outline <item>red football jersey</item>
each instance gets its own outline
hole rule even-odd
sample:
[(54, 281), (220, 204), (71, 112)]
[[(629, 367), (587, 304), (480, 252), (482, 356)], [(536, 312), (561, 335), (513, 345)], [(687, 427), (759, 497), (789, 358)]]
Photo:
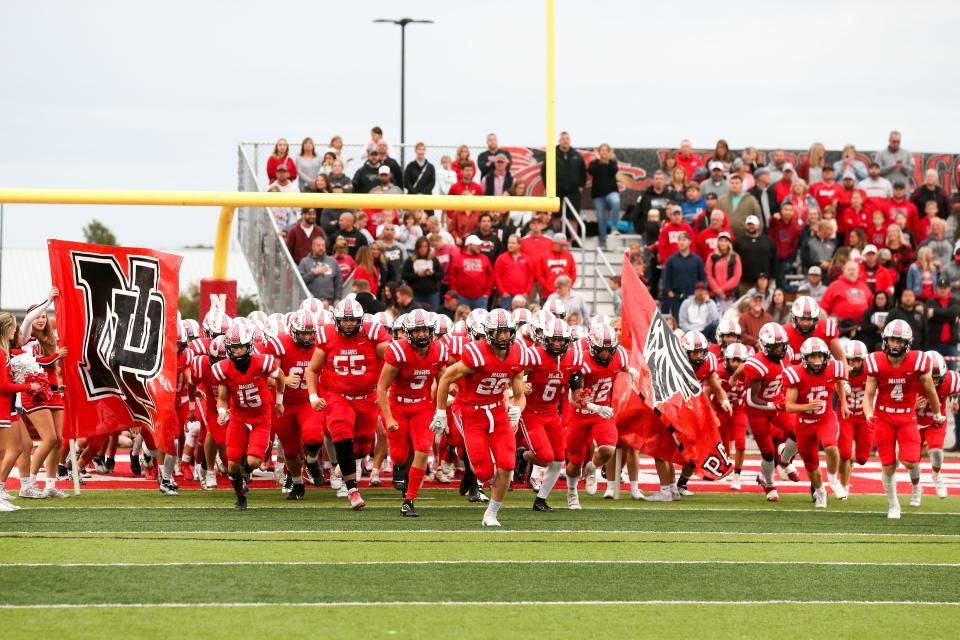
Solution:
[(865, 366), (863, 366), (859, 374), (848, 378), (848, 382), (850, 389), (847, 399), (848, 403), (848, 407), (852, 415), (859, 416), (863, 416), (863, 400), (865, 392), (865, 387), (867, 375)]
[[(789, 361), (789, 353), (778, 363), (771, 362), (765, 354), (757, 353), (749, 358), (744, 364), (742, 376), (745, 390), (744, 397), (746, 401), (751, 381), (760, 380), (760, 388), (759, 397), (752, 398), (754, 404), (767, 402), (772, 403), (783, 402), (784, 393), (781, 381), (782, 365)], [(768, 409), (759, 409), (747, 402), (747, 408), (753, 411), (763, 411)]]
[(217, 396), (219, 385), (213, 374), (211, 361), (208, 355), (200, 357), (194, 357), (191, 361), (191, 371), (195, 385), (203, 392), (206, 399), (205, 403), (208, 411), (216, 412), (217, 400)]
[(628, 355), (624, 347), (618, 346), (613, 356), (607, 366), (603, 366), (595, 361), (589, 354), (589, 346), (583, 357), (584, 387), (582, 397), (582, 403), (591, 402), (600, 406), (612, 406), (612, 391), (615, 377), (619, 371), (628, 366)]
[(566, 398), (569, 378), (572, 374), (583, 370), (583, 355), (578, 342), (574, 342), (563, 356), (559, 359), (549, 354), (543, 346), (536, 346), (528, 349), (530, 364), (526, 380), (532, 387), (531, 393), (526, 396), (525, 412), (538, 413), (558, 413), (558, 402)]
[(177, 404), (188, 401), (189, 397), (187, 393), (187, 386), (184, 379), (184, 372), (189, 369), (192, 358), (191, 354), (188, 350), (184, 349), (184, 351), (179, 352), (177, 358), (176, 372), (177, 378)]
[(323, 371), (326, 386), (330, 391), (349, 396), (366, 396), (374, 391), (379, 377), (380, 362), (375, 349), (379, 343), (390, 341), (384, 326), (376, 322), (365, 322), (356, 336), (349, 338), (343, 336), (329, 325), (321, 326), (318, 331), (316, 348), (322, 350), (327, 355)]
[(844, 379), (844, 367), (840, 361), (829, 359), (823, 372), (818, 375), (814, 375), (801, 365), (788, 366), (783, 369), (782, 375), (785, 389), (797, 388), (797, 403), (810, 403), (820, 401), (824, 401), (824, 408), (820, 411), (797, 414), (802, 420), (824, 419), (835, 415), (832, 402), (836, 381)]
[[(943, 380), (937, 388), (937, 393), (940, 400), (941, 411), (941, 415), (946, 417), (947, 404), (950, 396), (957, 396), (960, 392), (960, 374), (954, 371), (948, 370)], [(918, 424), (924, 427), (932, 426), (934, 414), (925, 403), (924, 406), (917, 411), (918, 420)]]
[(458, 396), (460, 403), (483, 405), (502, 401), (504, 392), (511, 383), (513, 377), (528, 366), (527, 350), (515, 343), (512, 344), (505, 359), (501, 360), (495, 356), (492, 349), (486, 340), (479, 340), (465, 344), (461, 361), (474, 372), (463, 379)]
[(892, 409), (909, 412), (915, 411), (917, 397), (921, 390), (920, 377), (931, 370), (931, 364), (924, 352), (914, 350), (908, 352), (898, 367), (892, 366), (885, 352), (877, 352), (869, 354), (866, 359), (865, 367), (868, 375), (877, 379), (876, 408), (880, 410)]
[[(729, 372), (725, 365), (719, 365), (716, 372), (722, 389), (723, 389), (734, 411), (742, 410), (745, 405), (745, 399), (743, 381), (743, 375), (739, 378), (736, 387), (732, 386), (730, 380), (734, 372)], [(719, 405), (714, 402), (714, 407), (719, 416)]]
[(469, 337), (463, 334), (455, 334), (449, 333), (440, 340), (447, 345), (449, 357), (455, 360), (459, 360), (463, 353), (463, 346), (472, 341)]
[(813, 337), (821, 338), (828, 346), (832, 340), (839, 337), (839, 332), (837, 322), (831, 319), (820, 318), (810, 335), (804, 336), (799, 333), (792, 322), (785, 323), (782, 325), (788, 337), (789, 345), (793, 353), (792, 364), (801, 364), (800, 347), (806, 339)]
[(390, 342), (384, 356), (384, 361), (399, 370), (389, 391), (391, 397), (416, 398), (430, 400), (432, 384), (438, 371), (447, 365), (449, 357), (447, 346), (440, 341), (432, 341), (425, 356), (421, 356), (407, 339)]
[(209, 353), (209, 347), (212, 339), (202, 336), (195, 339), (188, 344), (187, 349), (193, 357), (202, 356), (207, 356)]
[(253, 354), (246, 372), (240, 372), (229, 358), (219, 362), (212, 366), (213, 375), (216, 381), (227, 386), (229, 397), (230, 415), (246, 419), (257, 420), (269, 415), (271, 410), (272, 397), (267, 384), (268, 376), (279, 368), (273, 356), (264, 354)]
[(264, 353), (275, 356), (281, 369), (288, 375), (300, 375), (301, 383), (296, 387), (285, 386), (284, 394), (284, 406), (291, 407), (300, 405), (309, 401), (309, 394), (306, 379), (306, 371), (310, 363), (316, 346), (305, 348), (296, 343), (291, 334), (283, 334), (277, 337), (269, 337), (264, 346)]
[(717, 358), (714, 354), (708, 352), (706, 360), (696, 369), (695, 374), (698, 380), (703, 384), (713, 373), (717, 373), (719, 366)]

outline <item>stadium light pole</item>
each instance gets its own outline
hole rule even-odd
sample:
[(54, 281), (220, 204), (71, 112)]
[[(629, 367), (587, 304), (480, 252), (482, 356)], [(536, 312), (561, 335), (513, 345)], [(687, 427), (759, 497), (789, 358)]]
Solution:
[(405, 142), (405, 29), (407, 25), (412, 23), (421, 24), (433, 24), (433, 20), (427, 20), (407, 18), (399, 19), (376, 19), (372, 21), (375, 23), (390, 23), (401, 27), (401, 87), (400, 110), (400, 160), (401, 170), (403, 170), (405, 163), (405, 147), (403, 146)]

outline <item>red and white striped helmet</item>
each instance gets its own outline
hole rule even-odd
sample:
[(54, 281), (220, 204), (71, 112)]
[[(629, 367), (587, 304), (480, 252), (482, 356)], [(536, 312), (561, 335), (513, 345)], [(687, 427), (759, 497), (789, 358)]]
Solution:
[(945, 376), (947, 371), (947, 366), (944, 357), (938, 352), (930, 350), (925, 353), (931, 363), (931, 374), (934, 379), (939, 380)]
[[(546, 351), (551, 355), (555, 357), (559, 357), (565, 354), (569, 347), (572, 337), (571, 327), (562, 320), (555, 319), (547, 323), (543, 330), (543, 344)], [(564, 341), (559, 345), (552, 341), (558, 340)]]
[(213, 359), (218, 360), (222, 360), (227, 357), (226, 344), (226, 337), (222, 335), (211, 340), (208, 350), (208, 355)]
[(200, 324), (195, 320), (191, 318), (187, 319), (183, 320), (187, 333), (188, 339), (191, 340), (198, 338), (201, 334)]
[(436, 337), (441, 337), (449, 333), (453, 330), (453, 324), (449, 317), (443, 314), (436, 314), (434, 332)]
[(869, 353), (865, 344), (858, 340), (851, 340), (846, 342), (843, 346), (845, 356), (848, 361), (852, 359), (865, 359)]
[(532, 313), (528, 309), (521, 307), (513, 310), (512, 315), (515, 322), (518, 327), (519, 327), (530, 322), (532, 318)]
[[(345, 298), (336, 305), (333, 312), (335, 324), (338, 332), (347, 337), (352, 337), (361, 331), (364, 314), (362, 306), (353, 298)], [(348, 332), (344, 330), (344, 322), (356, 321), (355, 330)]]
[(828, 357), (829, 357), (830, 353), (828, 346), (823, 340), (817, 337), (812, 337), (805, 340), (801, 345), (800, 352), (801, 357), (817, 353), (821, 353)]
[(203, 328), (209, 337), (226, 334), (231, 325), (231, 318), (218, 309), (211, 309), (205, 316), (203, 322)]
[(791, 313), (794, 318), (805, 318), (818, 319), (820, 315), (820, 307), (814, 298), (810, 296), (798, 296), (791, 305)]
[(585, 327), (581, 325), (575, 325), (570, 327), (571, 331), (571, 335), (574, 340), (579, 340), (587, 337), (590, 331)]
[(705, 350), (703, 351), (709, 350), (709, 344), (705, 336), (699, 331), (692, 330), (686, 332), (680, 340), (680, 344), (685, 351)]
[(394, 323), (394, 319), (392, 315), (386, 312), (378, 312), (372, 316), (372, 320), (379, 323), (389, 330), (392, 330)]
[(589, 343), (592, 349), (608, 349), (615, 350), (620, 343), (615, 330), (611, 326), (600, 323), (589, 329), (588, 338)]
[(231, 324), (230, 328), (225, 335), (225, 344), (228, 350), (234, 347), (246, 345), (251, 347), (255, 338), (253, 329), (244, 322), (235, 322)]
[(334, 324), (334, 320), (335, 320), (333, 312), (329, 309), (325, 309), (317, 316), (317, 322), (318, 326), (323, 325), (327, 325)]
[(252, 321), (257, 324), (258, 327), (264, 327), (268, 316), (264, 311), (260, 310), (254, 310), (247, 315), (247, 319)]
[(474, 339), (481, 339), (485, 334), (485, 322), (488, 315), (486, 309), (478, 308), (471, 311), (468, 315), (465, 322), (468, 330)]
[(555, 318), (551, 313), (542, 309), (532, 314), (530, 325), (532, 329), (531, 337), (535, 342), (539, 342), (541, 339), (544, 327)]
[[(431, 317), (431, 313), (422, 309), (415, 309), (404, 315), (403, 320), (403, 328), (407, 334), (407, 340), (415, 346), (421, 348), (429, 346), (434, 337), (435, 323), (435, 319)], [(412, 332), (418, 329), (428, 329), (428, 334), (419, 338), (414, 338)]]
[[(315, 333), (317, 328), (314, 315), (307, 310), (301, 309), (296, 312), (290, 323), (290, 331), (295, 342), (304, 347), (312, 346), (315, 342)], [(303, 340), (300, 334), (308, 334), (309, 340)]]
[(741, 327), (737, 321), (733, 319), (724, 319), (719, 322), (716, 332), (715, 337), (718, 343), (723, 344), (723, 337), (726, 335), (735, 335), (739, 339), (742, 333)]
[(178, 347), (184, 347), (189, 343), (189, 339), (186, 326), (184, 321), (177, 321), (177, 343)]
[(882, 334), (882, 339), (895, 338), (900, 339), (912, 344), (913, 336), (913, 331), (909, 324), (903, 320), (896, 319), (885, 325)]
[(564, 303), (558, 298), (550, 298), (545, 304), (543, 308), (546, 311), (550, 313), (557, 318), (561, 319), (565, 319), (566, 315), (566, 311)]
[(785, 355), (789, 340), (784, 328), (779, 324), (775, 322), (768, 322), (761, 327), (758, 333), (758, 347), (765, 355), (781, 358)]
[[(485, 332), (488, 343), (495, 349), (508, 349), (515, 339), (516, 333), (516, 325), (511, 314), (503, 309), (495, 309), (487, 314), (484, 323)], [(504, 330), (508, 331), (508, 338), (502, 339), (498, 336)]]
[(732, 343), (727, 346), (723, 354), (724, 359), (731, 360), (738, 360), (742, 362), (747, 360), (752, 355), (749, 347), (741, 343)]
[(592, 327), (596, 324), (604, 324), (611, 325), (612, 321), (611, 316), (604, 314), (597, 314), (590, 319), (589, 326)]
[(324, 308), (323, 300), (311, 297), (304, 300), (300, 305), (300, 309), (307, 311), (316, 317)]
[(463, 320), (459, 320), (452, 325), (451, 329), (451, 333), (455, 335), (464, 335), (464, 336), (468, 334), (468, 328), (467, 323)]

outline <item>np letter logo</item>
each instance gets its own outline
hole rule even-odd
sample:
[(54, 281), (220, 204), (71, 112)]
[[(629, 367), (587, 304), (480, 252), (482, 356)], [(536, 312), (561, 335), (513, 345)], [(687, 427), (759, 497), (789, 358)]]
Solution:
[(149, 409), (155, 409), (155, 403), (146, 385), (162, 371), (162, 349), (165, 332), (165, 300), (159, 289), (160, 265), (156, 259), (146, 256), (128, 256), (128, 279), (115, 257), (75, 252), (71, 256), (76, 286), (84, 290), (86, 318), (83, 353), (79, 364), (81, 377), (88, 398), (92, 400), (113, 396), (120, 398), (129, 410), (132, 420), (153, 426)]

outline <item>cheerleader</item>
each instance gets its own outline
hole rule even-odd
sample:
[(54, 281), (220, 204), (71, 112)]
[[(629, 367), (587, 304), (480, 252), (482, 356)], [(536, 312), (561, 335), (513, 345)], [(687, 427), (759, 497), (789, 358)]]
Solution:
[[(24, 435), (28, 444), (30, 440), (15, 410), (15, 400), (17, 392), (40, 392), (45, 387), (37, 382), (17, 384), (10, 379), (8, 363), (11, 352), (17, 341), (17, 327), (15, 319), (12, 314), (3, 311), (0, 315), (0, 448), (4, 452), (0, 462), (0, 511), (14, 511), (20, 509), (7, 501), (11, 496), (5, 492), (4, 485), (13, 467), (24, 452)], [(30, 442), (26, 451), (29, 452)]]
[[(20, 326), (20, 334), (23, 341), (22, 350), (33, 357), (42, 368), (47, 378), (48, 387), (43, 394), (21, 393), (21, 400), (24, 414), (40, 436), (40, 442), (32, 458), (26, 485), (21, 484), (20, 496), (34, 498), (65, 498), (69, 495), (56, 487), (57, 467), (62, 452), (63, 400), (59, 390), (57, 371), (59, 361), (68, 353), (66, 347), (57, 347), (57, 338), (48, 319), (46, 311), (59, 293), (55, 287), (50, 290), (45, 302), (30, 307)], [(45, 468), (46, 476), (45, 486), (42, 493), (36, 485), (36, 479), (41, 467)]]

